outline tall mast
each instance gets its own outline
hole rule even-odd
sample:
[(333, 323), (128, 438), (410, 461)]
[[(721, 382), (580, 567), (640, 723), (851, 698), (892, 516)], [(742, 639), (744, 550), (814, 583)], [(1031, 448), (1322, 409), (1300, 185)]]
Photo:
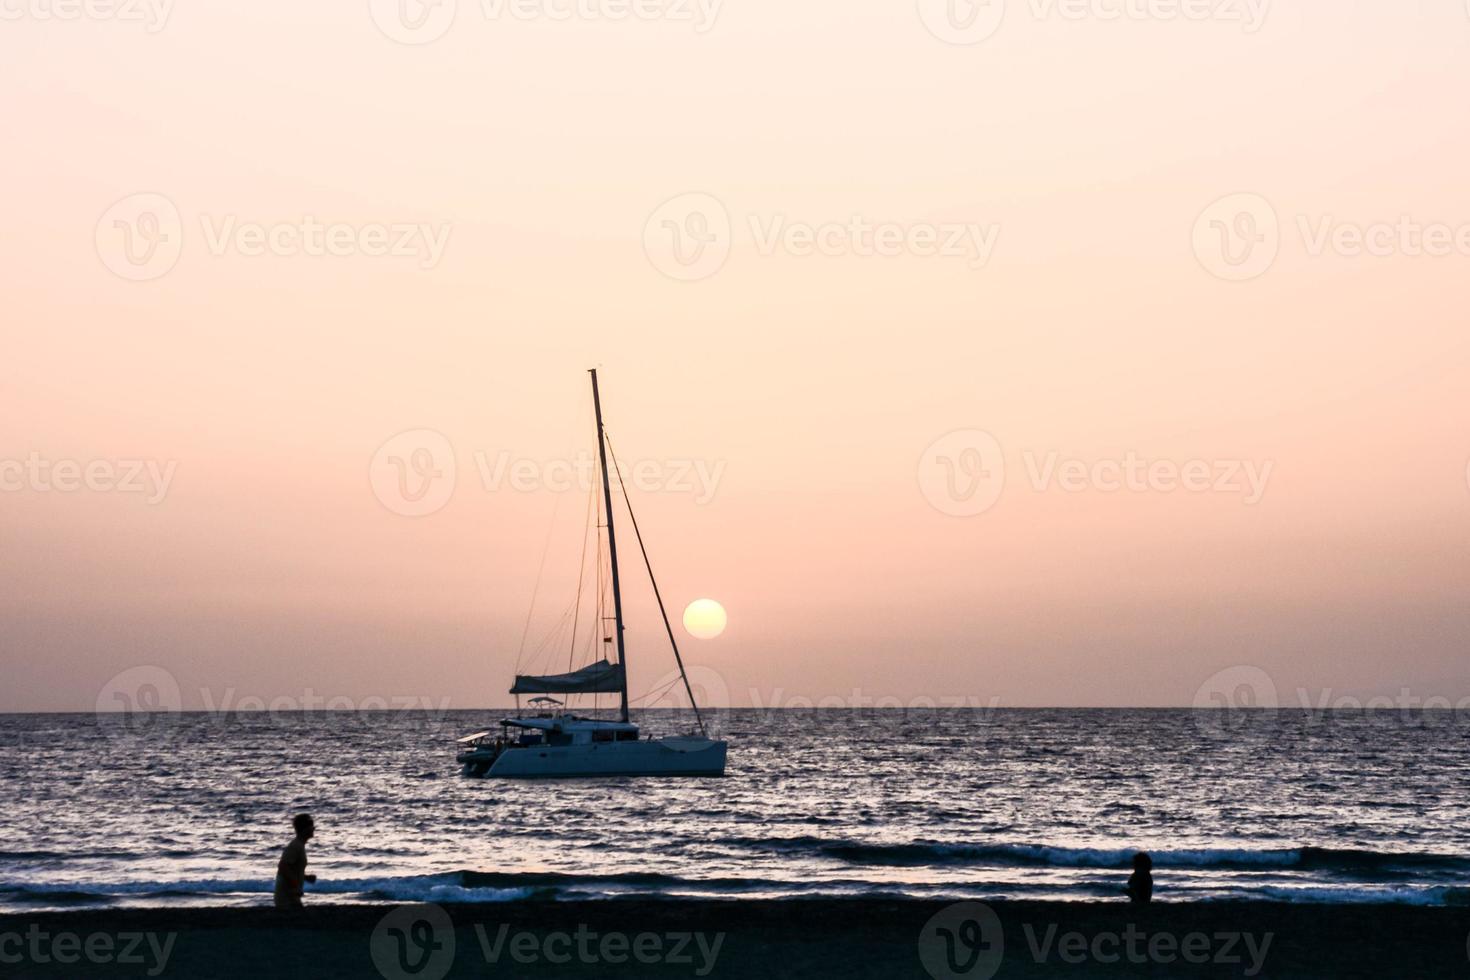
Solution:
[(629, 721), (628, 700), (628, 682), (625, 658), (623, 615), (621, 601), (619, 572), (606, 448), (596, 369), (590, 369), (597, 431), (598, 446), (606, 520), (614, 609), (616, 646), (618, 663), (622, 670), (620, 713), (621, 721), (625, 723)]

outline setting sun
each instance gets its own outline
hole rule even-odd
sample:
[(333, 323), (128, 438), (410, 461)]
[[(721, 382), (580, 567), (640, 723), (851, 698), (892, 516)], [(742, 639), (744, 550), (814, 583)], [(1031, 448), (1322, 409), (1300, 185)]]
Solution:
[(689, 634), (700, 639), (712, 639), (719, 636), (724, 630), (727, 624), (727, 614), (720, 602), (710, 599), (697, 599), (687, 606), (683, 616), (683, 625)]

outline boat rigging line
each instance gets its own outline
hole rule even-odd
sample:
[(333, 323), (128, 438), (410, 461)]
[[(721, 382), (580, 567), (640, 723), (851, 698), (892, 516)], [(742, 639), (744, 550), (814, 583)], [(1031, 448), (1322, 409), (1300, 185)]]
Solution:
[(694, 696), (670, 622), (633, 509), (621, 476), (621, 470), (617, 463), (617, 458), (610, 439), (604, 428), (602, 435), (607, 444), (608, 452), (612, 459), (613, 469), (618, 475), (618, 484), (647, 570), (657, 603), (675, 658), (701, 734), (708, 737), (698, 704)]

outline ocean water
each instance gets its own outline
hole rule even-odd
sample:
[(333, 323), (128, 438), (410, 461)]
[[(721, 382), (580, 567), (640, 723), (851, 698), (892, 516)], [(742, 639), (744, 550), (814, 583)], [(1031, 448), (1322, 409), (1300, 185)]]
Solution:
[[(730, 742), (728, 773), (723, 779), (508, 781), (462, 778), (454, 763), (454, 738), (493, 723), (499, 712), (326, 712), (147, 716), (9, 715), (0, 724), (0, 910), (97, 906), (268, 904), (276, 862), (295, 810), (313, 811), (320, 831), (311, 848), (309, 902), (466, 901), (634, 896), (781, 897), (860, 895), (1087, 900), (1120, 897), (1134, 849), (1154, 855), (1157, 900), (1349, 901), (1465, 904), (1470, 901), (1470, 715), (1451, 712), (1245, 712), (939, 709), (719, 711), (711, 727)], [(654, 710), (638, 716), (646, 732), (688, 731), (688, 713)]]

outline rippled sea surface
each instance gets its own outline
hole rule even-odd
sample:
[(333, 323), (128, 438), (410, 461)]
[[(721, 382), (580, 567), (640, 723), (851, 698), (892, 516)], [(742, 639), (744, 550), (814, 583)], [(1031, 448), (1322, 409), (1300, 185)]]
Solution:
[[(1257, 899), (1465, 904), (1470, 895), (1470, 715), (1450, 712), (1220, 712), (1014, 709), (714, 711), (713, 729), (731, 742), (724, 779), (507, 781), (461, 778), (453, 761), (455, 737), (494, 723), (496, 712), (189, 714), (130, 720), (82, 715), (0, 715), (0, 907), (9, 910), (99, 905), (266, 904), (292, 812), (309, 809), (317, 817), (308, 901), (504, 901), (523, 897), (892, 895), (1086, 899), (1119, 896), (1134, 849), (1152, 853), (1159, 900)], [(655, 735), (688, 730), (688, 714), (650, 710), (637, 719)]]

